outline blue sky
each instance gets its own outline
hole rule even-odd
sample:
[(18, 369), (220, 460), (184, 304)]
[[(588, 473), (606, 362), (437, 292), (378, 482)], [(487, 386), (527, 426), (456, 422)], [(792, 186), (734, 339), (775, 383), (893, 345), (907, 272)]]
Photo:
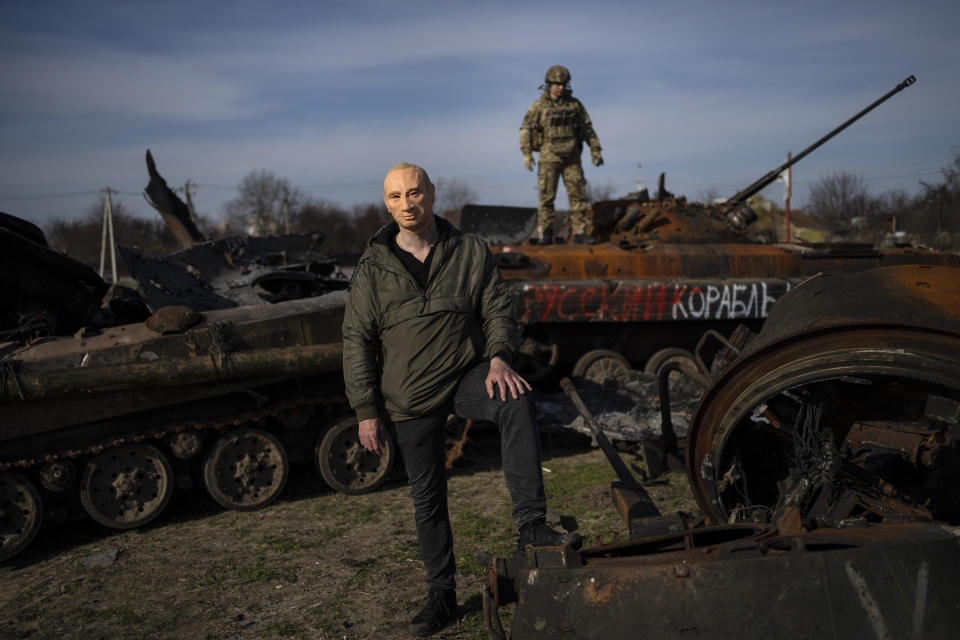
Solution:
[[(288, 179), (312, 197), (348, 205), (379, 200), (384, 171), (401, 160), (424, 165), (433, 177), (465, 181), (485, 204), (536, 205), (535, 177), (523, 169), (518, 143), (518, 127), (550, 64), (563, 64), (571, 70), (573, 91), (587, 106), (604, 149), (605, 167), (584, 166), (589, 181), (622, 194), (635, 189), (638, 177), (650, 188), (665, 171), (669, 190), (695, 199), (711, 190), (728, 196), (796, 154), (913, 73), (918, 81), (794, 166), (794, 207), (805, 202), (809, 184), (831, 171), (846, 170), (861, 175), (875, 194), (899, 187), (915, 193), (920, 179), (934, 182), (960, 142), (960, 2), (711, 2), (272, 2), (33, 2), (5, 0), (0, 5), (0, 210), (44, 224), (52, 217), (83, 216), (104, 186), (118, 189), (125, 207), (145, 216), (154, 215), (139, 194), (148, 181), (143, 157), (148, 146), (171, 187), (192, 180), (199, 212), (213, 215), (236, 194), (236, 184), (252, 169), (265, 169)], [(764, 194), (780, 202), (783, 189), (773, 185)]]

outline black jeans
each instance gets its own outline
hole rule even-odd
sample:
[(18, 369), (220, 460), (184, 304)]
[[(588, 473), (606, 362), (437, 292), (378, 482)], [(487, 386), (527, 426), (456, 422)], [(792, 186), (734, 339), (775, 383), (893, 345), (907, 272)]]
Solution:
[[(452, 590), (455, 586), (455, 565), (447, 499), (447, 481), (445, 465), (445, 422), (451, 408), (448, 404), (421, 418), (394, 422), (395, 432), (404, 460), (414, 502), (417, 536), (429, 586)], [(524, 394), (515, 400), (507, 396), (507, 401), (500, 401), (499, 389), (492, 400), (488, 397), (484, 383), (490, 363), (482, 363), (470, 369), (461, 379), (453, 399), (453, 412), (461, 418), (492, 422), (499, 425), (502, 463), (506, 484), (513, 503), (513, 518), (518, 528), (531, 521), (545, 516), (546, 506), (541, 467), (539, 435), (536, 427), (533, 404)]]

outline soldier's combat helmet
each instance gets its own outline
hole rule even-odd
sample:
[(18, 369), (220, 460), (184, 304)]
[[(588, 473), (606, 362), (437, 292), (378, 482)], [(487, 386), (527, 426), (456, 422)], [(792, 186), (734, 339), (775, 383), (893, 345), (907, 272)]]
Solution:
[(560, 84), (565, 85), (571, 81), (571, 75), (569, 71), (566, 67), (559, 65), (554, 65), (547, 70), (545, 77), (545, 82), (547, 85), (552, 84)]

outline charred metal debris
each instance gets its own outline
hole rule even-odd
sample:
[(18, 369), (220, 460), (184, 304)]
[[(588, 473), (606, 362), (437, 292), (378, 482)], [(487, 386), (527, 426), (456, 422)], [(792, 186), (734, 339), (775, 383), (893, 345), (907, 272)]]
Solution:
[[(953, 637), (960, 610), (954, 567), (960, 556), (956, 525), (960, 524), (960, 268), (912, 265), (812, 278), (778, 300), (759, 334), (743, 328), (727, 339), (713, 331), (704, 335), (693, 354), (695, 372), (710, 379), (690, 423), (682, 456), (702, 517), (660, 515), (614, 452), (605, 451), (621, 478), (610, 489), (631, 540), (577, 551), (566, 547), (528, 547), (523, 554), (501, 559), (482, 553), (477, 558), (487, 569), (483, 611), (490, 638), (507, 638), (497, 608), (516, 602), (510, 637), (515, 640), (538, 638), (670, 638)], [(668, 444), (672, 432), (668, 411), (664, 413), (663, 438)], [(579, 405), (575, 388), (565, 389)]]
[(594, 244), (536, 244), (527, 241), (535, 227), (536, 209), (530, 208), (465, 205), (453, 221), (462, 229), (486, 236), (516, 299), (516, 313), (524, 327), (524, 342), (515, 364), (528, 379), (554, 382), (573, 368), (573, 377), (601, 377), (618, 368), (623, 376), (631, 363), (662, 363), (679, 358), (687, 362), (705, 327), (729, 335), (740, 323), (757, 332), (775, 301), (795, 286), (820, 272), (845, 273), (898, 264), (938, 264), (960, 267), (960, 255), (911, 248), (878, 249), (869, 244), (837, 243), (776, 243), (750, 223), (757, 216), (745, 205), (748, 198), (775, 180), (779, 174), (916, 80), (912, 75), (786, 163), (770, 171), (722, 203), (696, 203), (669, 192), (663, 175), (654, 193), (643, 190), (617, 199), (594, 202), (587, 216), (592, 220)]
[[(464, 209), (459, 225), (469, 231), (471, 215), (503, 245), (492, 247), (516, 296), (525, 337), (517, 363), (530, 378), (544, 380), (569, 363), (577, 383), (631, 385), (631, 362), (646, 362), (645, 394), (656, 379), (662, 415), (658, 449), (663, 467), (682, 459), (703, 516), (660, 515), (637, 479), (621, 465), (610, 493), (631, 540), (590, 549), (530, 548), (514, 558), (481, 557), (488, 570), (483, 612), (492, 637), (506, 637), (497, 608), (517, 601), (511, 638), (742, 637), (952, 637), (960, 606), (955, 576), (959, 545), (947, 526), (958, 522), (957, 443), (960, 396), (960, 257), (935, 252), (842, 245), (769, 245), (752, 240), (745, 210), (692, 203), (668, 193), (661, 179), (660, 191), (593, 205), (598, 245), (519, 245), (530, 224), (513, 207), (499, 212), (521, 220), (495, 226), (490, 211)], [(339, 333), (346, 280), (323, 254), (320, 235), (205, 240), (148, 155), (149, 197), (182, 244), (182, 252), (156, 260), (122, 249), (138, 291), (114, 289), (101, 307), (106, 285), (88, 269), (46, 248), (41, 231), (17, 219), (0, 219), (5, 297), (0, 318), (0, 561), (24, 551), (44, 522), (62, 522), (81, 512), (111, 528), (134, 528), (160, 515), (176, 488), (200, 483), (224, 508), (254, 510), (272, 502), (284, 488), (291, 460), (310, 459), (330, 486), (352, 494), (372, 490), (385, 479), (393, 463), (392, 441), (383, 456), (370, 456), (358, 445), (355, 420), (343, 412)], [(672, 373), (679, 373), (703, 395), (684, 433), (674, 430)], [(599, 442), (617, 439), (583, 407), (581, 427)]]
[(322, 248), (323, 233), (260, 238), (237, 237), (207, 242), (196, 228), (187, 208), (165, 184), (148, 152), (149, 196), (185, 249), (169, 257), (148, 259), (127, 248), (120, 251), (136, 281), (136, 289), (115, 285), (111, 290), (93, 270), (48, 248), (41, 230), (12, 216), (0, 216), (0, 250), (4, 295), (0, 316), (0, 562), (26, 549), (42, 525), (67, 522), (85, 515), (110, 528), (136, 528), (161, 514), (176, 490), (200, 485), (225, 509), (252, 510), (268, 505), (283, 491), (292, 462), (311, 461), (331, 487), (353, 494), (372, 490), (385, 480), (393, 465), (392, 442), (386, 443), (384, 456), (369, 454), (357, 442), (355, 418), (349, 417), (343, 391), (341, 329), (347, 279)]

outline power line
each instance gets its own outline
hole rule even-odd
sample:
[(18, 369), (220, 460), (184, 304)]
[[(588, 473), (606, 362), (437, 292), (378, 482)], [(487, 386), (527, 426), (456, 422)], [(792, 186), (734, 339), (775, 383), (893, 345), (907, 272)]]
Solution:
[(904, 174), (893, 174), (869, 177), (863, 178), (868, 181), (903, 178), (915, 177), (919, 177), (940, 174), (940, 169), (938, 169), (921, 172)]
[[(0, 195), (0, 202), (13, 202), (95, 196), (100, 194), (100, 189), (74, 192), (22, 194), (7, 196)], [(301, 188), (310, 191), (333, 191), (356, 188), (374, 188), (380, 185), (378, 181), (370, 181), (346, 182), (322, 185), (308, 185)], [(882, 174), (862, 178), (869, 182), (875, 181), (932, 176), (939, 174), (940, 168), (914, 172)], [(746, 181), (722, 180), (697, 180), (668, 178), (668, 184), (681, 185), (704, 185), (736, 188)], [(472, 187), (484, 189), (525, 190), (535, 188), (527, 183), (487, 182), (473, 182)], [(208, 183), (192, 183), (195, 188), (237, 191), (237, 185), (227, 185)], [(116, 191), (117, 195), (130, 196), (139, 196), (141, 191)], [(795, 179), (793, 183), (807, 185), (814, 183), (816, 179), (804, 180)]]
[[(0, 196), (0, 200), (5, 202), (10, 201), (36, 200), (53, 199), (76, 197), (95, 196), (102, 194), (103, 190), (96, 191), (89, 191), (68, 193), (46, 194), (19, 195), (15, 196)], [(120, 191), (111, 189), (112, 193), (120, 195), (136, 196), (140, 195), (140, 192), (126, 191)]]
[(192, 186), (199, 188), (223, 189), (236, 190), (238, 185), (221, 185), (202, 183), (192, 183)]
[(333, 185), (312, 185), (304, 187), (306, 189), (312, 191), (331, 191), (356, 188), (381, 188), (381, 182), (372, 180), (370, 181), (351, 183), (344, 183)]
[(0, 197), (4, 201), (37, 200), (87, 196), (98, 195), (100, 191), (87, 191), (83, 192), (64, 193), (52, 194), (36, 194), (24, 195), (6, 196)]
[[(939, 174), (940, 168), (917, 172), (877, 175), (869, 177), (862, 177), (867, 181), (920, 177)], [(707, 183), (718, 186), (728, 186), (735, 187), (741, 185), (744, 181), (695, 180), (671, 179), (668, 177), (667, 184), (703, 184)], [(816, 179), (800, 180), (794, 179), (794, 183), (807, 183), (816, 182)]]

